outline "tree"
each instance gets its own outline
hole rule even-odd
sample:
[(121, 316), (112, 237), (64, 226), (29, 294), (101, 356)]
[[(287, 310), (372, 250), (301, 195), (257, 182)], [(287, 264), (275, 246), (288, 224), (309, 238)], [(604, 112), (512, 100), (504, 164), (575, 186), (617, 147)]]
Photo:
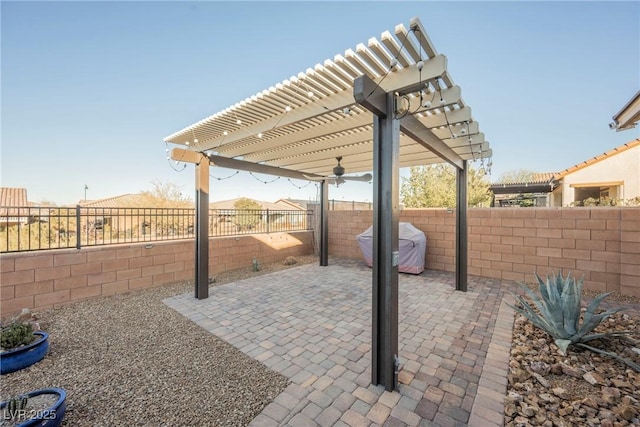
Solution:
[(193, 207), (193, 202), (191, 198), (183, 194), (182, 188), (174, 183), (164, 182), (157, 180), (151, 181), (152, 187), (152, 191), (143, 191), (139, 193), (144, 199), (146, 205), (154, 207)]
[(254, 200), (246, 198), (239, 198), (234, 204), (234, 208), (236, 209), (235, 218), (235, 223), (244, 229), (251, 229), (260, 222), (262, 206)]
[[(410, 176), (403, 179), (401, 187), (401, 197), (405, 206), (414, 208), (423, 207), (454, 207), (456, 203), (456, 172), (454, 168), (447, 164), (442, 163), (433, 165), (410, 168)], [(467, 193), (469, 206), (488, 206), (491, 200), (491, 193), (489, 189), (489, 184), (484, 174), (470, 165), (468, 171), (468, 180)]]
[(517, 183), (530, 182), (534, 179), (535, 172), (527, 169), (519, 169), (507, 171), (502, 174), (497, 181), (499, 183)]

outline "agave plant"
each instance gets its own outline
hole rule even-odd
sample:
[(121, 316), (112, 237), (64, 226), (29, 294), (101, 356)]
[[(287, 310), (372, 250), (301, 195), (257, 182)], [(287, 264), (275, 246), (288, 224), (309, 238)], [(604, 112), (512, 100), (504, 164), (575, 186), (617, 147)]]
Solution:
[(522, 307), (511, 306), (535, 325), (553, 337), (556, 344), (564, 354), (570, 345), (581, 347), (597, 353), (612, 357), (624, 363), (640, 373), (640, 365), (623, 358), (617, 354), (587, 345), (586, 343), (598, 339), (612, 337), (625, 337), (634, 331), (621, 331), (601, 333), (591, 333), (603, 320), (622, 310), (620, 308), (607, 310), (596, 314), (596, 310), (600, 304), (611, 292), (601, 294), (594, 298), (588, 306), (581, 321), (581, 306), (583, 279), (577, 280), (569, 273), (565, 279), (562, 274), (547, 276), (546, 281), (540, 278), (536, 272), (535, 276), (540, 290), (540, 297), (525, 285), (521, 286), (529, 297), (530, 297), (538, 311), (533, 308), (522, 296), (515, 296)]

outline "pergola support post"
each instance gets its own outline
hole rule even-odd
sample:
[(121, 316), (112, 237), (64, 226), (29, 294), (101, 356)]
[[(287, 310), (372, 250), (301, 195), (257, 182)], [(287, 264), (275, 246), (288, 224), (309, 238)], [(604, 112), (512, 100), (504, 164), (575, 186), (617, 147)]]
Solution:
[(372, 384), (383, 385), (387, 391), (395, 390), (397, 386), (398, 354), (398, 272), (399, 254), (398, 250), (399, 240), (398, 218), (399, 208), (399, 151), (400, 121), (394, 117), (394, 93), (387, 93), (385, 115), (382, 117), (374, 116), (373, 157), (374, 175), (373, 258), (372, 301)]
[(467, 216), (467, 184), (468, 174), (467, 161), (464, 159), (462, 168), (457, 170), (456, 181), (457, 181), (456, 204), (456, 271), (455, 282), (456, 290), (466, 292), (467, 288), (468, 237)]
[(209, 268), (208, 264), (209, 256), (209, 238), (208, 233), (209, 211), (209, 173), (210, 161), (202, 154), (200, 161), (196, 164), (195, 171), (196, 175), (195, 179), (196, 187), (196, 213), (195, 236), (195, 298), (200, 299), (206, 299), (209, 295), (209, 276)]
[(320, 184), (320, 225), (319, 230), (320, 238), (319, 243), (320, 261), (320, 266), (328, 266), (328, 180), (323, 180)]

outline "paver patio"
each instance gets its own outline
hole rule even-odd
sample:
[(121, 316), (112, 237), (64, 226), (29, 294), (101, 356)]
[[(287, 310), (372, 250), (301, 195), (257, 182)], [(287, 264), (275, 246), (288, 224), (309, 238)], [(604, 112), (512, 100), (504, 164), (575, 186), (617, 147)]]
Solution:
[(196, 300), (191, 293), (170, 298), (164, 302), (210, 332), (290, 379), (290, 385), (252, 421), (252, 426), (366, 426), (373, 425), (396, 426), (487, 426), (503, 424), (503, 406), (514, 312), (507, 305), (514, 300), (506, 290), (509, 285), (498, 280), (470, 276), (467, 293), (454, 291), (454, 273), (427, 271), (418, 276), (399, 274), (399, 354), (401, 366), (398, 391), (388, 392), (381, 386), (370, 385), (371, 301), (371, 270), (361, 261), (332, 259), (329, 266), (307, 265), (211, 288), (208, 300)]

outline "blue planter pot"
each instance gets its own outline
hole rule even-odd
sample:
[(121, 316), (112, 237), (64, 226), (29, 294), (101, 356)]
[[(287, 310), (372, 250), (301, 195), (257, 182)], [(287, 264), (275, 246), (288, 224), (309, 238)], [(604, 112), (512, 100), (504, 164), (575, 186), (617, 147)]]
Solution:
[(7, 374), (27, 367), (43, 359), (47, 352), (49, 345), (47, 333), (42, 331), (33, 332), (36, 338), (33, 342), (25, 346), (0, 353), (0, 374)]
[[(57, 400), (55, 404), (50, 407), (36, 413), (31, 413), (25, 412), (26, 416), (32, 417), (17, 425), (17, 427), (32, 427), (37, 426), (56, 427), (60, 426), (64, 417), (66, 409), (66, 392), (60, 388), (48, 388), (46, 389), (40, 389), (27, 393), (27, 397), (30, 399), (33, 397), (44, 394), (53, 394), (57, 395)], [(3, 411), (8, 402), (5, 401), (0, 404), (0, 411)]]

